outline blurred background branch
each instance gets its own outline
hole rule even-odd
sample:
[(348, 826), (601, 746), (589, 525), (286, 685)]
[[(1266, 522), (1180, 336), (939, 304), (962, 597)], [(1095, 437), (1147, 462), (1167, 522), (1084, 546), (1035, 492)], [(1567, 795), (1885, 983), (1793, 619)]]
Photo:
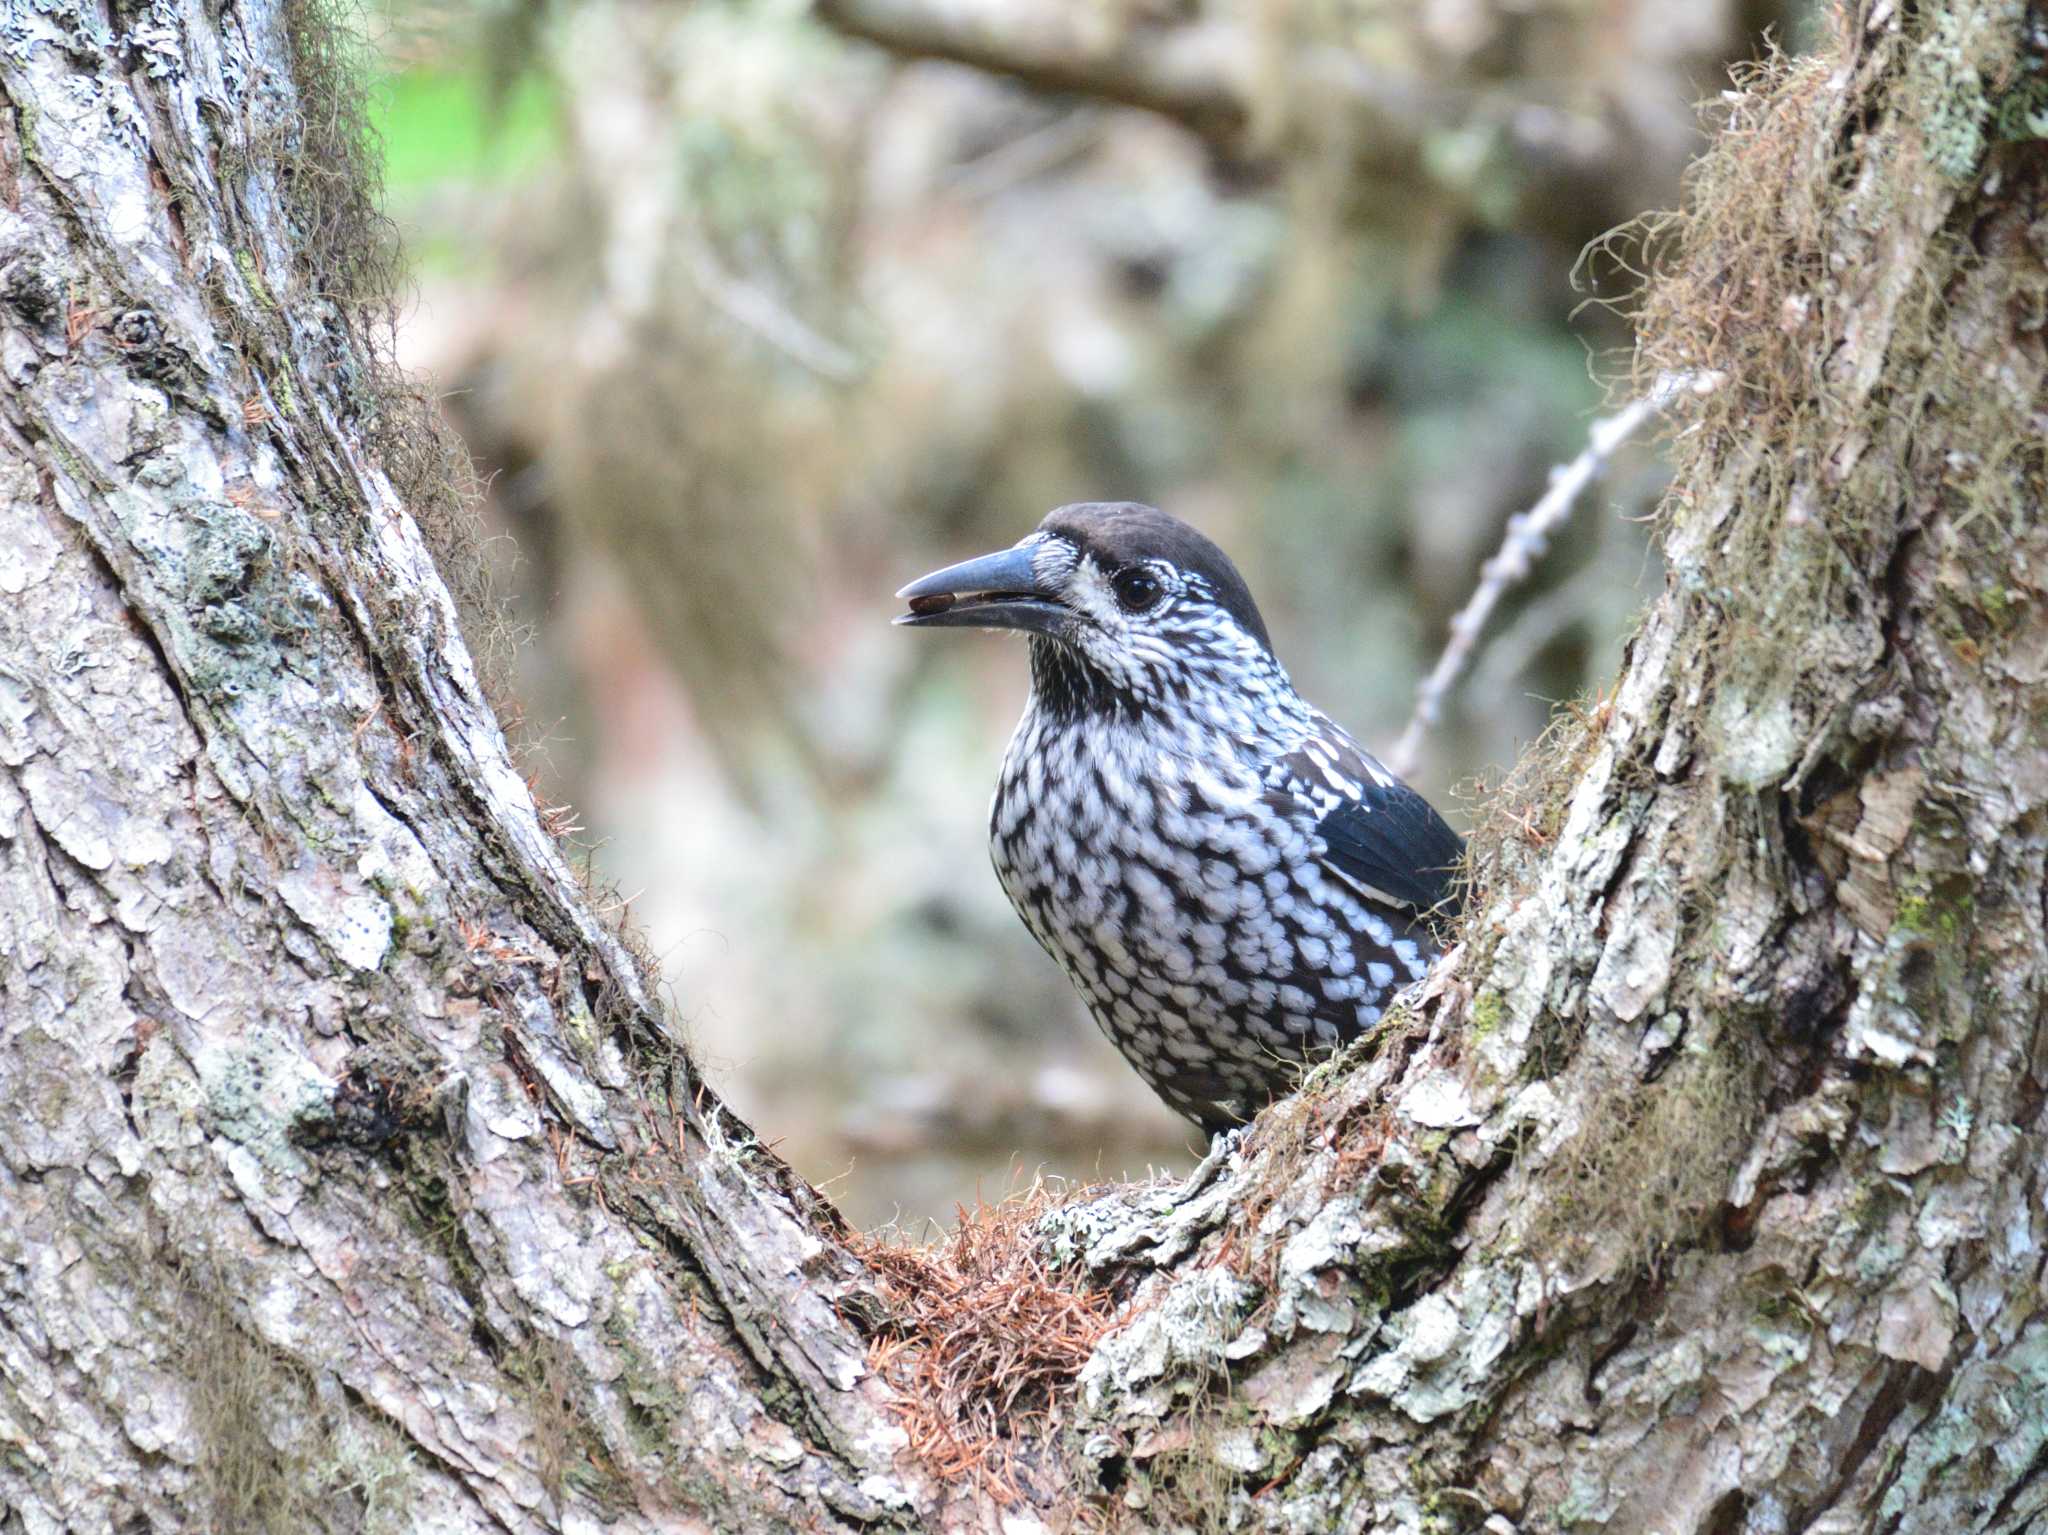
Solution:
[[(1616, 451), (1683, 391), (1701, 386), (1693, 375), (1666, 375), (1644, 396), (1631, 401), (1612, 415), (1593, 421), (1586, 446), (1571, 462), (1554, 468), (1543, 496), (1526, 511), (1509, 518), (1500, 549), (1482, 566), (1474, 592), (1449, 623), (1447, 644), (1418, 689), (1414, 713), (1386, 759), (1395, 774), (1409, 777), (1417, 771), (1426, 734), (1438, 723), (1446, 700), (1470, 662), (1491, 614), (1507, 591), (1527, 580), (1583, 494), (1603, 474)], [(1533, 632), (1521, 638), (1525, 649), (1536, 636)]]
[[(1516, 206), (1489, 209), (1495, 221), (1555, 213), (1560, 195), (1586, 201), (1636, 156), (1619, 135), (1622, 114), (1601, 93), (1557, 93), (1554, 81), (1433, 75), (1413, 58), (1390, 63), (1379, 50), (1341, 42), (1345, 28), (1307, 7), (1297, 12), (1174, 4), (1105, 6), (1060, 0), (816, 0), (815, 14), (832, 29), (905, 59), (945, 61), (1008, 79), (1034, 91), (1083, 97), (1160, 115), (1205, 140), (1224, 159), (1244, 167), (1267, 165), (1342, 139), (1356, 162), (1350, 174), (1360, 179), (1427, 180), (1496, 201), (1511, 185)], [(1434, 29), (1450, 37), (1460, 29), (1459, 7), (1425, 6), (1405, 26), (1419, 38)], [(1376, 31), (1396, 36), (1403, 25), (1384, 14)]]
[(1087, 97), (1159, 114), (1225, 149), (1240, 151), (1251, 120), (1247, 39), (1241, 26), (1064, 4), (1022, 5), (995, 0), (950, 4), (913, 0), (817, 0), (816, 15), (836, 31), (882, 48), (903, 59), (947, 61), (1008, 79), (1033, 90)]
[[(699, 1052), (741, 1111), (863, 1219), (944, 1212), (1020, 1164), (1083, 1177), (1185, 1162), (1189, 1143), (1079, 1015), (1064, 981), (1018, 931), (986, 866), (986, 789), (1025, 690), (1023, 656), (1002, 641), (907, 647), (885, 622), (905, 576), (1017, 537), (1056, 503), (1109, 496), (1157, 501), (1200, 523), (1238, 556), (1303, 691), (1382, 748), (1509, 522), (1581, 448), (1606, 393), (1592, 360), (1627, 348), (1628, 330), (1569, 280), (1582, 247), (1637, 210), (1670, 205), (1698, 134), (1693, 102), (1805, 14), (1799, 0), (1357, 0), (1283, 5), (1156, 0), (1087, 4), (912, 0), (525, 0), (381, 12), (387, 183), (419, 280), (402, 336), (409, 360), (433, 374), (489, 485), (514, 621), (532, 628), (518, 687), (530, 771), (589, 827), (591, 871), (633, 897)], [(1499, 597), (1493, 646), (1443, 705), (1417, 777), (1438, 798), (1511, 761), (1556, 704), (1604, 681), (1655, 569), (1634, 523), (1663, 481), (1653, 447), (1623, 444), (1528, 580)], [(1588, 275), (1595, 298), (1622, 300), (1633, 277), (1609, 256)]]

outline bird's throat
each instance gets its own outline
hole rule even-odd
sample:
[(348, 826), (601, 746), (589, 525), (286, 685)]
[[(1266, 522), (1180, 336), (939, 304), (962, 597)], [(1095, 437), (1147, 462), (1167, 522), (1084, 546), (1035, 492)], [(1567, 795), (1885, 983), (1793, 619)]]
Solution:
[(1069, 722), (1090, 719), (1136, 720), (1144, 710), (1140, 699), (1127, 685), (1109, 675), (1069, 642), (1035, 635), (1030, 642), (1033, 695), (1041, 712), (1054, 721)]

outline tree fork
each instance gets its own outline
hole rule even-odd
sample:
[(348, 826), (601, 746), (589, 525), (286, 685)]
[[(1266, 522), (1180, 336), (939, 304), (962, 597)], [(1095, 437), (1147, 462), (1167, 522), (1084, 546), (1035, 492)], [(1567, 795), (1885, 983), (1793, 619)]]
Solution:
[(0, 1077), (1, 1495), (27, 1528), (650, 1529), (1137, 1527), (2020, 1531), (2048, 1504), (2048, 1320), (2041, 1317), (2048, 633), (2042, 519), (2048, 187), (2040, 7), (1865, 3), (1824, 52), (1745, 81), (1666, 238), (1642, 310), (1643, 368), (1719, 379), (1679, 429), (1666, 579), (1611, 696), (1561, 722), (1488, 814), (1466, 942), (1396, 1028), (1259, 1120), (1180, 1188), (1137, 1187), (1047, 1211), (1038, 1248), (1122, 1308), (1062, 1400), (1068, 1426), (1008, 1425), (1021, 1502), (926, 1469), (901, 1425), (916, 1414), (872, 1363), (893, 1302), (829, 1211), (711, 1098), (667, 1033), (646, 969), (596, 915), (513, 772), (424, 540), (432, 476), (395, 488), (394, 396), (357, 317), (376, 267), (358, 199), (335, 195), (335, 82), (304, 4), (163, 4), (138, 13), (43, 5), (0, 32)]

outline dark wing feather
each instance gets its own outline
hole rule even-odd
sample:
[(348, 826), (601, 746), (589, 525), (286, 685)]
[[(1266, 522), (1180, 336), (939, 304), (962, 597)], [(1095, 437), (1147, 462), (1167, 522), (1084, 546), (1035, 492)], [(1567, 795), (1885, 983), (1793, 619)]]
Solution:
[(1368, 779), (1357, 799), (1337, 805), (1318, 823), (1317, 831), (1328, 846), (1327, 861), (1345, 876), (1423, 912), (1441, 908), (1445, 914), (1455, 914), (1457, 891), (1453, 880), (1464, 850), (1463, 842), (1421, 795), (1398, 780), (1384, 787)]
[(1317, 715), (1317, 735), (1278, 763), (1282, 778), (1267, 794), (1268, 802), (1281, 809), (1289, 799), (1320, 814), (1315, 830), (1327, 846), (1324, 861), (1336, 872), (1392, 905), (1453, 916), (1458, 908), (1455, 875), (1465, 849), (1462, 841), (1424, 797), (1396, 778), (1331, 721)]

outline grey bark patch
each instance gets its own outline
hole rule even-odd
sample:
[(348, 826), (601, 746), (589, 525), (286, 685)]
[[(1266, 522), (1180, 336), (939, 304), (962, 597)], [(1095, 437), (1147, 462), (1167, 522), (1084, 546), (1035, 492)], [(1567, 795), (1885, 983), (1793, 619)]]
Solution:
[(310, 857), (278, 876), (277, 889), (285, 904), (347, 964), (358, 970), (375, 970), (390, 948), (394, 917), (389, 903), (358, 880)]

